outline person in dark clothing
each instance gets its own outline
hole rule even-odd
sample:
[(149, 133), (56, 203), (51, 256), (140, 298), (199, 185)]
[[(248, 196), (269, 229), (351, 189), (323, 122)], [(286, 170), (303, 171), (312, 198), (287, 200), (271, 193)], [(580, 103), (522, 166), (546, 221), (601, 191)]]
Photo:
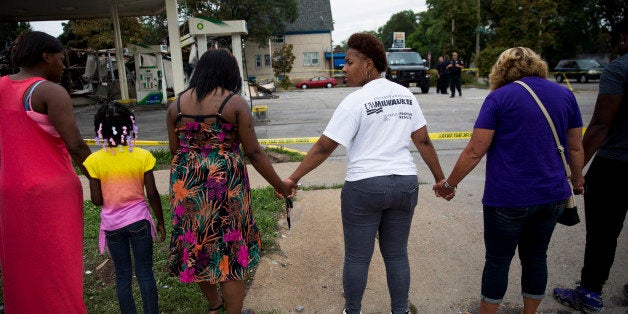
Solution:
[(441, 56), (440, 56), (434, 68), (435, 68), (437, 77), (436, 85), (436, 89), (437, 93), (447, 94), (447, 88), (445, 78), (446, 80), (445, 73), (445, 68), (447, 64), (444, 61), (443, 57)]
[(447, 89), (448, 91), (449, 83), (449, 69), (448, 71), (447, 66), (449, 63), (450, 59), (448, 55), (445, 55), (444, 58), (442, 65), (442, 73), (441, 71), (442, 85), (441, 94), (448, 94)]
[[(616, 253), (618, 242), (624, 223), (627, 211), (627, 207), (623, 201), (623, 194), (626, 190), (625, 178), (628, 174), (628, 109), (628, 46), (628, 19), (625, 18), (618, 26), (619, 34), (616, 40), (619, 57), (607, 65), (602, 73), (599, 84), (599, 90), (592, 118), (583, 137), (584, 157), (584, 165), (591, 161), (585, 177), (584, 197), (586, 228), (586, 240), (583, 265), (580, 280), (575, 288), (555, 288), (553, 294), (558, 301), (572, 308), (586, 312), (596, 312), (604, 309), (602, 294), (603, 287), (609, 277)], [(623, 294), (628, 297), (628, 284), (624, 284)], [(625, 247), (618, 250), (625, 253)]]
[(457, 52), (452, 52), (452, 60), (449, 61), (447, 68), (449, 71), (449, 75), (451, 94), (450, 98), (455, 97), (455, 90), (457, 89), (460, 97), (461, 95), (461, 71), (464, 66), (463, 61), (458, 59), (458, 55)]

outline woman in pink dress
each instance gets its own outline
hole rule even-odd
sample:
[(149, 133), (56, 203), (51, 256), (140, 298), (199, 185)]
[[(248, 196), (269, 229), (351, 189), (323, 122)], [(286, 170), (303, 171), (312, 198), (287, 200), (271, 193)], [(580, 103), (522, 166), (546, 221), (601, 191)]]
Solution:
[(12, 62), (21, 69), (19, 73), (0, 78), (0, 171), (0, 257), (2, 272), (2, 286), (6, 313), (86, 313), (82, 285), (83, 264), (82, 259), (83, 234), (82, 189), (79, 179), (72, 166), (70, 155), (79, 166), (90, 153), (90, 149), (82, 139), (73, 115), (73, 108), (69, 95), (65, 89), (56, 83), (60, 81), (63, 70), (63, 46), (56, 38), (41, 32), (31, 32), (20, 39), (12, 51)]

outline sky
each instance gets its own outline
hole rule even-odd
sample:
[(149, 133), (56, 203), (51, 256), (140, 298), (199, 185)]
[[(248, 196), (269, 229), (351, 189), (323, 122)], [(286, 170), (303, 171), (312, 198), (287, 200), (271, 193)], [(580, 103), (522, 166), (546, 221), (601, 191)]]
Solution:
[[(425, 0), (362, 0), (356, 5), (358, 1), (340, 0), (330, 0), (332, 15), (334, 22), (334, 31), (332, 31), (332, 38), (335, 45), (347, 40), (350, 35), (356, 32), (367, 31), (375, 31), (386, 23), (390, 18), (394, 14), (404, 10), (411, 10), (417, 13), (427, 10)], [(33, 29), (38, 31), (42, 31), (56, 37), (60, 35), (63, 31), (61, 23), (66, 21), (46, 21), (42, 22), (31, 22)]]

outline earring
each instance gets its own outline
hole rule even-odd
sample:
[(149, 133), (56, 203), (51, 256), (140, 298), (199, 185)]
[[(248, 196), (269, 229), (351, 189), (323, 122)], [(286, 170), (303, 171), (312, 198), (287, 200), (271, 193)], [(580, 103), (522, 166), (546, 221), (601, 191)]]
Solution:
[(370, 80), (371, 77), (370, 72), (371, 71), (366, 70), (366, 75), (368, 80)]

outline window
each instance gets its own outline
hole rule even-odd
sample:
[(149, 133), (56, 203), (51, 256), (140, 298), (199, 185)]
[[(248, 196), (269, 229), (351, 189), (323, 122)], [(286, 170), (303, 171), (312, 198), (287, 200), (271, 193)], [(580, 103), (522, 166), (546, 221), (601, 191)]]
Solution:
[(261, 59), (261, 55), (255, 55), (255, 66), (256, 68), (260, 68), (262, 66)]
[(269, 67), (267, 66), (271, 66), (270, 55), (268, 54), (267, 53), (264, 57), (264, 66)]
[(278, 35), (273, 37), (273, 41), (276, 43), (284, 43), (285, 40), (283, 35)]
[(303, 65), (306, 66), (315, 66), (319, 65), (318, 52), (304, 52), (303, 55)]

